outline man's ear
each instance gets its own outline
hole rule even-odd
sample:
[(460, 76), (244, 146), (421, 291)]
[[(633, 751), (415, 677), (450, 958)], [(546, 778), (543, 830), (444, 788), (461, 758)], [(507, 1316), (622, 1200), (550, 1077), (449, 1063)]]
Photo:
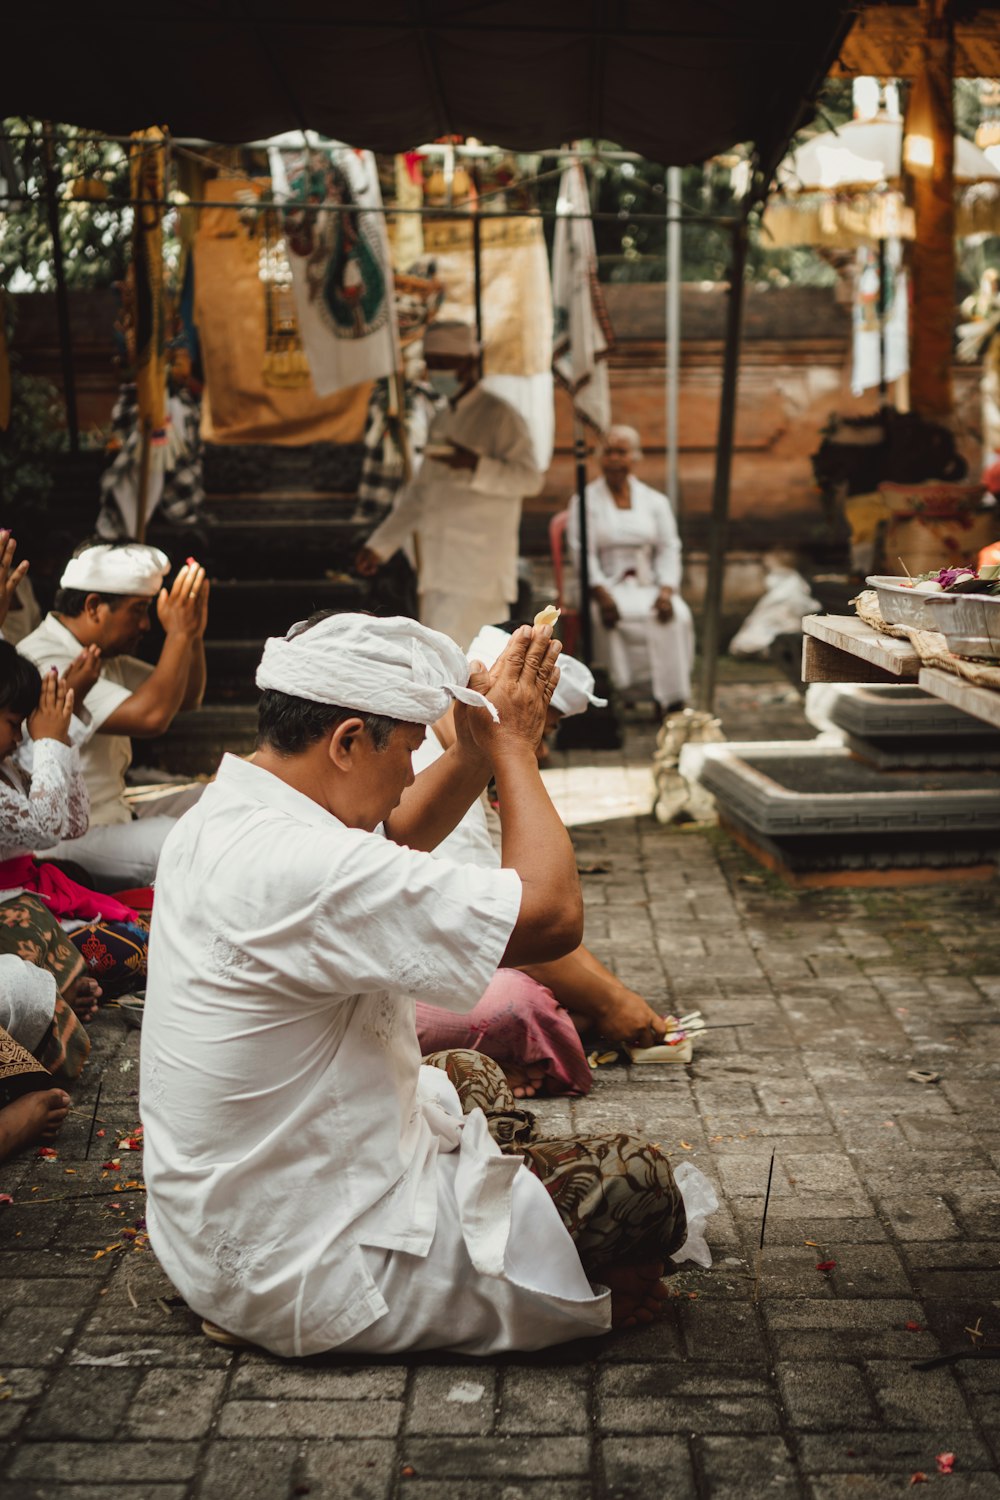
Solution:
[(84, 612), (92, 621), (97, 622), (98, 612), (102, 602), (98, 593), (88, 593), (85, 599)]
[(364, 721), (359, 717), (350, 717), (337, 724), (330, 738), (328, 746), (328, 756), (333, 764), (343, 771), (349, 771), (357, 762), (356, 751), (359, 740), (364, 732)]

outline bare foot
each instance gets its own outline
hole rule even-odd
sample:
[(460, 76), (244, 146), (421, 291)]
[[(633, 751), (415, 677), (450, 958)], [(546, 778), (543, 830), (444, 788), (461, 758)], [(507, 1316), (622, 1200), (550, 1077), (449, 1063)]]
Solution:
[(87, 975), (81, 975), (71, 985), (66, 996), (67, 1002), (80, 1020), (86, 1023), (93, 1019), (98, 1009), (98, 1002), (103, 992), (97, 980)]
[(640, 1265), (611, 1266), (592, 1273), (591, 1280), (608, 1286), (612, 1296), (612, 1327), (617, 1328), (648, 1324), (662, 1316), (664, 1302), (669, 1294), (661, 1279), (665, 1270), (663, 1262)]
[(59, 1089), (27, 1093), (0, 1110), (0, 1161), (4, 1160), (25, 1146), (38, 1140), (47, 1141), (54, 1139), (65, 1120), (70, 1104), (69, 1095)]
[(516, 1098), (533, 1098), (543, 1086), (547, 1075), (547, 1068), (542, 1064), (528, 1064), (521, 1066), (506, 1066), (503, 1070), (512, 1092)]

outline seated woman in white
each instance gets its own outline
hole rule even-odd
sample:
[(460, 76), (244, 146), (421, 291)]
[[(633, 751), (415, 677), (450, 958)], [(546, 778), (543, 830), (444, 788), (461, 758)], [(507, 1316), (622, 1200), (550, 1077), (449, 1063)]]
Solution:
[[(680, 594), (682, 566), (681, 545), (668, 498), (637, 480), (630, 471), (641, 454), (638, 433), (631, 427), (617, 425), (610, 428), (601, 455), (603, 477), (589, 484), (585, 492), (590, 603), (595, 627), (595, 648), (598, 661), (609, 670), (613, 684), (620, 690), (649, 685), (661, 713), (683, 707), (690, 698), (690, 679), (694, 653), (693, 615)], [(580, 565), (579, 499), (575, 496), (570, 505), (567, 541), (578, 576)]]

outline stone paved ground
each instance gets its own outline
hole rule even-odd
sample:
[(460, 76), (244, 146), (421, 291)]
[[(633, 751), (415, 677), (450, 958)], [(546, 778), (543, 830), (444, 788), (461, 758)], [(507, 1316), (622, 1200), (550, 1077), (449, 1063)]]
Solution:
[[(146, 1250), (127, 1236), (142, 1225), (141, 1159), (116, 1144), (137, 1122), (137, 1038), (110, 1009), (94, 1024), (94, 1057), (54, 1161), (29, 1157), (0, 1171), (0, 1189), (16, 1201), (0, 1210), (0, 1500), (279, 1500), (307, 1494), (317, 1500), (590, 1500), (771, 1496), (873, 1500), (907, 1491), (918, 1472), (950, 1499), (999, 1497), (1000, 1362), (979, 1357), (921, 1372), (913, 1362), (973, 1347), (970, 1326), (1000, 1348), (1000, 1115), (1000, 931), (996, 888), (791, 895), (714, 834), (668, 832), (641, 815), (649, 735), (633, 731), (627, 756), (579, 754), (553, 781), (574, 823), (581, 864), (611, 867), (585, 877), (589, 942), (627, 981), (679, 1012), (699, 1005), (712, 1022), (754, 1021), (754, 1028), (710, 1032), (691, 1067), (601, 1068), (587, 1100), (542, 1104), (546, 1124), (581, 1129), (642, 1129), (717, 1182), (724, 1205), (711, 1224), (715, 1268), (677, 1276), (663, 1324), (601, 1343), (483, 1363), (436, 1357), (372, 1364), (295, 1365), (209, 1346)], [(804, 732), (797, 710), (775, 685), (725, 688), (722, 699), (730, 733)], [(758, 1296), (752, 1271), (771, 1149), (777, 1159)], [(100, 1077), (105, 1135), (84, 1161), (88, 1115)], [(906, 1076), (916, 1066), (940, 1072), (940, 1083), (922, 1086)], [(954, 1475), (939, 1475), (935, 1455), (955, 1453)]]

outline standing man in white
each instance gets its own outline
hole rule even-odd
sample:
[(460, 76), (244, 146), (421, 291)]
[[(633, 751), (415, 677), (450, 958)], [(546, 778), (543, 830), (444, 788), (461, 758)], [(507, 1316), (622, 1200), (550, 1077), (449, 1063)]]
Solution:
[[(599, 663), (609, 669), (614, 686), (622, 691), (635, 684), (650, 683), (660, 714), (681, 708), (689, 701), (694, 650), (694, 632), (691, 611), (681, 596), (682, 554), (676, 523), (667, 497), (633, 477), (632, 466), (642, 455), (637, 430), (616, 424), (609, 429), (601, 454), (603, 477), (588, 484), (586, 491), (590, 600), (595, 626), (595, 649)], [(575, 496), (570, 505), (567, 541), (578, 575), (580, 562), (579, 501)]]
[(370, 577), (412, 536), (416, 540), (420, 622), (447, 635), (465, 650), (484, 620), (505, 620), (517, 595), (517, 559), (522, 499), (540, 492), (543, 480), (527, 424), (508, 402), (481, 387), (481, 349), (470, 326), (459, 322), (432, 323), (423, 342), (429, 381), (448, 402), (432, 420), (420, 470), (400, 495), (392, 512), (374, 531), (356, 561), (357, 572)]

